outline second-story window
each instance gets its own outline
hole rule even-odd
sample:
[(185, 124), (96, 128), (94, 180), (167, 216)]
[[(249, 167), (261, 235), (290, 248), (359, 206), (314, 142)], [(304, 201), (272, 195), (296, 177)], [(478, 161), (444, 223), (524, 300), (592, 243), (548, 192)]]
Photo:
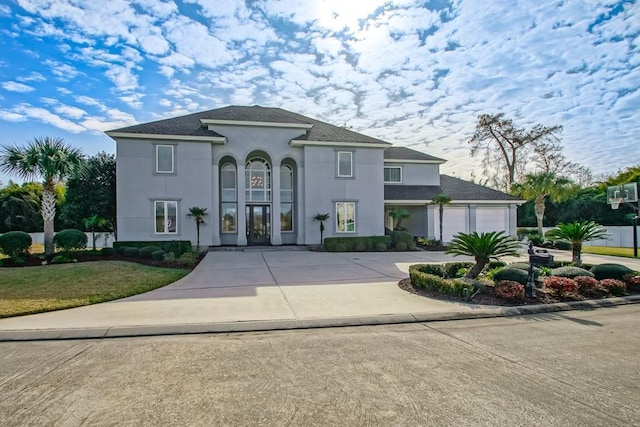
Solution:
[(384, 183), (402, 183), (402, 168), (398, 166), (384, 166)]
[(338, 169), (338, 174), (337, 172), (338, 177), (353, 177), (353, 153), (348, 151), (337, 151)]
[(174, 173), (174, 145), (156, 145), (156, 173)]

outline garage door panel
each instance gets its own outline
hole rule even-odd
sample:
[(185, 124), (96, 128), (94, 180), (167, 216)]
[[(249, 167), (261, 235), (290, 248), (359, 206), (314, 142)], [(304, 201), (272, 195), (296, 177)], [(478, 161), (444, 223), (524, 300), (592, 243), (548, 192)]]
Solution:
[[(457, 234), (461, 232), (468, 233), (468, 209), (465, 207), (444, 207), (443, 232), (443, 238), (444, 242), (450, 242), (455, 234)], [(435, 225), (434, 223), (436, 238), (437, 240), (439, 237), (439, 210), (435, 210)]]
[(508, 232), (508, 208), (504, 207), (500, 207), (496, 208), (476, 208), (476, 229), (478, 233), (496, 231), (503, 231)]

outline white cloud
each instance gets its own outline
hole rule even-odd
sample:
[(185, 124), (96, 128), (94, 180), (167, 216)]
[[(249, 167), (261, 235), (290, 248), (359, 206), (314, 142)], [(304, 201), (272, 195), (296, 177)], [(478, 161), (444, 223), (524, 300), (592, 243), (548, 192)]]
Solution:
[(3, 89), (7, 91), (13, 92), (26, 93), (30, 92), (35, 91), (35, 88), (31, 86), (21, 83), (13, 81), (6, 81), (2, 83), (2, 85)]
[(23, 103), (16, 106), (9, 111), (4, 111), (1, 117), (7, 120), (12, 120), (16, 121), (18, 116), (22, 117), (24, 121), (31, 119), (46, 123), (65, 131), (72, 133), (79, 133), (85, 131), (85, 128), (69, 120), (63, 118), (43, 108), (33, 106), (27, 103)]
[(68, 117), (72, 119), (79, 119), (88, 114), (86, 111), (76, 107), (65, 105), (61, 105), (54, 108), (55, 112), (64, 116)]

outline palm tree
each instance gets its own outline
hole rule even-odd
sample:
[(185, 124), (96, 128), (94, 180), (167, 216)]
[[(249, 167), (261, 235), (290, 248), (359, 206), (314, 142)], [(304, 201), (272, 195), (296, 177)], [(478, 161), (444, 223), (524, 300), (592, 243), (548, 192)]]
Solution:
[(444, 244), (443, 243), (443, 224), (444, 206), (448, 204), (452, 201), (452, 198), (445, 194), (441, 193), (433, 197), (431, 201), (439, 206), (439, 225), (440, 245)]
[(316, 214), (313, 218), (314, 221), (320, 221), (320, 225), (321, 245), (323, 244), (323, 233), (325, 228), (323, 222), (326, 221), (329, 217), (329, 213), (324, 213), (326, 214)]
[(190, 207), (187, 216), (193, 218), (196, 224), (197, 230), (197, 251), (200, 252), (200, 247), (199, 243), (200, 239), (200, 226), (205, 224), (204, 217), (208, 215), (207, 208), (197, 207)]
[[(93, 251), (96, 251), (96, 230), (104, 227), (108, 224), (108, 220), (95, 214), (90, 217), (83, 219), (83, 224), (86, 230), (90, 231), (92, 233)], [(98, 232), (98, 236), (100, 235)]]
[(527, 174), (521, 183), (517, 183), (512, 186), (512, 194), (529, 200), (533, 200), (535, 213), (537, 220), (538, 234), (544, 237), (543, 226), (543, 220), (546, 207), (546, 201), (547, 197), (552, 201), (557, 203), (567, 200), (575, 195), (580, 188), (567, 178), (557, 176), (553, 173), (545, 172), (534, 174)]
[(43, 137), (45, 138), (35, 138), (24, 147), (12, 146), (3, 146), (0, 155), (0, 171), (10, 174), (14, 174), (26, 180), (33, 180), (40, 176), (43, 180), (43, 192), (41, 204), (41, 212), (44, 222), (45, 255), (52, 255), (54, 251), (53, 239), (54, 233), (54, 221), (56, 210), (56, 196), (55, 189), (56, 183), (60, 182), (69, 177), (76, 175), (86, 175), (87, 171), (85, 160), (81, 150), (72, 147), (59, 138)]
[(401, 224), (403, 220), (409, 218), (411, 215), (411, 213), (405, 209), (401, 208), (396, 208), (398, 209), (393, 208), (389, 213), (389, 216), (392, 218), (397, 220), (396, 224), (394, 226), (394, 230), (405, 230), (405, 229)]
[(577, 267), (582, 266), (581, 258), (582, 242), (608, 238), (609, 235), (604, 228), (592, 221), (575, 222), (570, 223), (561, 223), (547, 233), (548, 237), (554, 240), (562, 240), (569, 241), (572, 246), (572, 264)]
[(519, 256), (521, 247), (519, 242), (511, 236), (505, 235), (503, 231), (494, 231), (480, 234), (476, 232), (470, 234), (460, 233), (454, 236), (445, 253), (456, 256), (463, 255), (474, 257), (476, 263), (467, 273), (465, 277), (470, 278), (476, 278), (492, 258), (496, 260), (500, 257), (505, 256)]

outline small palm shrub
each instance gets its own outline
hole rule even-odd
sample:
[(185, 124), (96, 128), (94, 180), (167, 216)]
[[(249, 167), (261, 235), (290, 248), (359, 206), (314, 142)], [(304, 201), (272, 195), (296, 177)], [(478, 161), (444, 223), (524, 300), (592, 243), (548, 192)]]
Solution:
[(497, 283), (494, 287), (494, 293), (499, 297), (509, 300), (515, 300), (523, 298), (524, 294), (524, 286), (516, 281), (503, 280)]
[(591, 268), (591, 272), (594, 274), (595, 278), (599, 280), (608, 279), (622, 279), (625, 275), (632, 274), (633, 270), (621, 264), (609, 263), (602, 264), (596, 265)]
[(32, 240), (31, 236), (27, 233), (22, 231), (11, 231), (0, 235), (0, 252), (12, 258), (19, 257), (24, 257), (28, 255)]
[(626, 285), (623, 281), (615, 279), (604, 279), (599, 281), (599, 286), (610, 294), (616, 296), (623, 296), (626, 291)]
[(75, 251), (85, 249), (88, 241), (87, 235), (82, 231), (75, 229), (65, 229), (55, 234), (53, 241), (54, 245), (59, 248), (65, 251)]
[(495, 260), (502, 256), (518, 256), (520, 253), (521, 245), (517, 240), (507, 235), (502, 231), (497, 232), (479, 233), (475, 232), (469, 234), (465, 233), (460, 233), (454, 236), (446, 251), (447, 254), (473, 256), (475, 260), (475, 265), (471, 267), (465, 277), (470, 278), (476, 278), (484, 268), (492, 259)]
[(524, 270), (520, 269), (512, 268), (507, 267), (497, 272), (493, 275), (493, 279), (495, 282), (508, 281), (514, 281), (523, 285), (526, 285), (528, 280), (528, 272)]
[(552, 276), (564, 277), (569, 278), (573, 278), (579, 276), (595, 277), (593, 273), (587, 270), (577, 267), (572, 267), (568, 266), (566, 267), (560, 267), (552, 270)]
[(545, 278), (544, 283), (546, 288), (551, 289), (559, 298), (567, 294), (574, 293), (578, 290), (578, 283), (571, 278), (565, 277), (552, 276)]
[(575, 276), (574, 279), (578, 285), (578, 293), (585, 295), (591, 295), (595, 294), (598, 288), (598, 282), (595, 278), (587, 276)]

